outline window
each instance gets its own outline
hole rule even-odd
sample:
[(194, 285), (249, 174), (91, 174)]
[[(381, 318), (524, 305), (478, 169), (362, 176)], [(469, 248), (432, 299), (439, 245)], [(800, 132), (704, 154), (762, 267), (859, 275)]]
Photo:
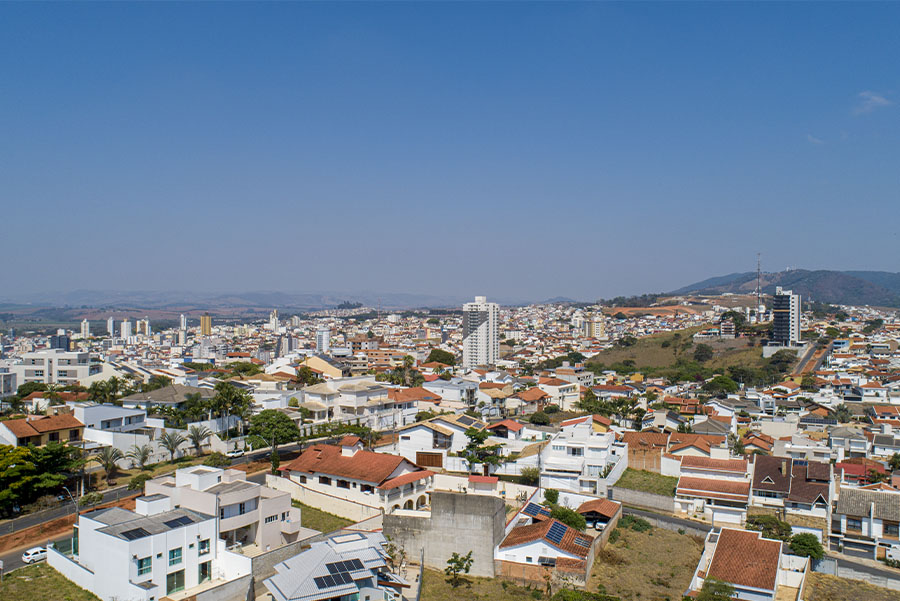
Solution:
[(50, 432), (49, 435), (49, 441), (52, 442), (58, 442), (59, 440), (59, 433), (57, 432)]
[(862, 531), (862, 523), (860, 519), (855, 518), (851, 518), (847, 517), (847, 530), (853, 530)]
[(146, 557), (144, 558), (139, 558), (137, 561), (137, 572), (138, 576), (145, 575), (150, 573), (152, 560), (151, 557)]
[(584, 449), (580, 447), (573, 447), (569, 449), (569, 454), (575, 456), (583, 456), (584, 454)]
[(409, 440), (412, 438), (408, 435), (401, 435), (400, 439), (403, 440)]
[(171, 594), (180, 591), (184, 589), (184, 570), (179, 570), (179, 571), (168, 574), (166, 578), (166, 593)]
[(349, 489), (350, 485), (348, 481), (344, 480), (339, 480), (336, 482), (336, 486), (340, 488)]
[(306, 483), (307, 481), (307, 477), (304, 475), (299, 475), (298, 478), (301, 483)]
[(360, 487), (361, 492), (370, 494), (374, 493), (374, 488), (372, 485), (366, 484), (361, 484)]
[(277, 521), (278, 517), (277, 515), (273, 515), (271, 516), (267, 516), (264, 521), (264, 523), (268, 524)]
[(897, 538), (900, 537), (900, 526), (896, 523), (884, 523), (884, 535)]
[(172, 566), (180, 564), (182, 561), (182, 547), (177, 547), (179, 548), (169, 550), (169, 556), (168, 565)]
[(198, 555), (202, 555), (206, 554), (210, 552), (210, 539), (205, 539), (200, 540), (199, 544)]
[(319, 483), (325, 485), (331, 485), (331, 479), (328, 477), (324, 476), (320, 476), (319, 479)]
[(220, 507), (219, 512), (219, 516), (220, 520), (223, 519), (225, 519), (225, 511), (224, 507)]
[(526, 557), (526, 562), (529, 563), (533, 563), (533, 558), (529, 556)]
[(287, 520), (288, 512), (282, 512), (281, 515), (281, 521), (285, 521)]
[(79, 439), (79, 430), (75, 429), (69, 431), (69, 439), (73, 441), (78, 441)]

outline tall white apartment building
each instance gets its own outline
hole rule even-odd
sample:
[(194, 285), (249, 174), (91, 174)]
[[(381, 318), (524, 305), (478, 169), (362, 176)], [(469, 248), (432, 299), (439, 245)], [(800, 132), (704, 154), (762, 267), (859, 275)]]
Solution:
[(132, 324), (129, 319), (126, 319), (121, 322), (120, 331), (120, 337), (124, 339), (130, 338), (132, 335)]
[(463, 368), (470, 368), (483, 365), (495, 365), (499, 357), (499, 339), (498, 335), (499, 305), (495, 303), (488, 303), (485, 296), (476, 296), (474, 302), (463, 304)]
[(330, 328), (319, 328), (316, 333), (316, 352), (319, 354), (327, 354), (330, 349)]
[(22, 357), (22, 363), (10, 365), (9, 371), (16, 374), (16, 381), (19, 385), (29, 382), (38, 382), (47, 384), (72, 385), (88, 377), (101, 372), (101, 363), (91, 363), (89, 352), (74, 352), (61, 349), (46, 349), (25, 353)]
[(111, 315), (107, 320), (107, 330), (108, 334), (111, 338), (115, 336), (115, 323), (114, 319)]
[(186, 330), (187, 328), (187, 319), (185, 315), (181, 313), (180, 318), (180, 329), (182, 330)]
[(82, 339), (86, 339), (90, 338), (90, 324), (87, 319), (83, 319), (81, 323), (81, 335)]
[(801, 303), (801, 295), (793, 294), (791, 290), (784, 290), (780, 287), (776, 287), (776, 291), (773, 300), (773, 316), (772, 339), (775, 343), (785, 346), (799, 345), (801, 338), (800, 325)]

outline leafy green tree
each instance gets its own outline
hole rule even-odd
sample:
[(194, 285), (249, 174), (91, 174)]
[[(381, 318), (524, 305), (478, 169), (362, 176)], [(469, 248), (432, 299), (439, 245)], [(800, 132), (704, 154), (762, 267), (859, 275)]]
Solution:
[(201, 448), (204, 442), (212, 436), (212, 434), (210, 430), (204, 426), (192, 425), (188, 428), (187, 438), (191, 443), (195, 450), (196, 457), (201, 454)]
[(550, 419), (548, 415), (542, 411), (538, 411), (533, 414), (529, 417), (529, 421), (533, 424), (538, 425), (550, 425)]
[(802, 377), (801, 384), (801, 389), (805, 391), (814, 391), (818, 389), (816, 382), (816, 376), (812, 374), (807, 373)]
[(231, 466), (232, 460), (222, 453), (218, 452), (213, 452), (204, 460), (203, 464), (209, 466), (214, 467), (218, 467), (222, 468)]
[(152, 475), (147, 473), (140, 473), (131, 478), (127, 487), (128, 490), (143, 490), (146, 481), (152, 479)]
[(537, 467), (526, 467), (521, 469), (520, 475), (521, 483), (528, 486), (538, 486), (540, 479), (540, 469)]
[(813, 533), (799, 533), (792, 536), (790, 540), (790, 549), (795, 554), (801, 556), (809, 557), (813, 559), (819, 560), (823, 558), (825, 554), (823, 547), (818, 538)]
[(722, 393), (729, 394), (736, 393), (739, 389), (739, 385), (729, 377), (724, 375), (717, 375), (707, 382), (702, 386), (703, 390), (715, 394)]
[(567, 525), (580, 531), (584, 531), (586, 527), (586, 521), (584, 516), (569, 508), (557, 505), (551, 507), (551, 518), (559, 520)]
[(461, 555), (457, 552), (453, 552), (452, 556), (448, 559), (445, 574), (450, 577), (451, 587), (456, 588), (461, 583), (460, 574), (463, 573), (468, 574), (474, 561), (472, 557), (472, 550), (465, 555)]
[(425, 363), (436, 362), (451, 366), (456, 366), (456, 359), (454, 354), (448, 351), (439, 348), (435, 348), (430, 351)]
[(487, 445), (485, 443), (490, 434), (487, 430), (481, 430), (474, 428), (468, 428), (465, 434), (469, 441), (461, 453), (470, 465), (477, 464), (482, 464), (497, 465), (503, 462), (500, 453), (501, 445)]
[(132, 465), (137, 467), (143, 471), (152, 454), (152, 447), (148, 444), (143, 445), (134, 445), (126, 452), (126, 457), (132, 461)]
[(732, 601), (735, 594), (735, 590), (733, 586), (729, 584), (714, 578), (706, 578), (703, 585), (695, 598), (698, 601)]
[(837, 421), (841, 423), (846, 423), (850, 422), (853, 416), (851, 409), (846, 405), (842, 403), (835, 408), (834, 412), (834, 416)]
[(107, 483), (108, 485), (117, 470), (117, 461), (124, 459), (124, 455), (120, 449), (111, 446), (102, 448), (95, 454), (94, 458), (101, 466), (104, 470)]
[(550, 488), (545, 490), (544, 495), (544, 500), (547, 504), (552, 505), (557, 505), (559, 498), (559, 491), (555, 489)]
[(773, 539), (785, 541), (791, 540), (792, 528), (789, 523), (779, 520), (776, 516), (770, 515), (752, 515), (747, 518), (745, 527), (749, 530), (754, 530), (762, 532), (763, 537)]
[(174, 462), (176, 453), (178, 452), (180, 446), (188, 441), (179, 432), (164, 432), (159, 438), (159, 444), (169, 452), (170, 456), (170, 462)]
[(703, 344), (698, 344), (695, 349), (693, 355), (693, 359), (699, 363), (703, 363), (712, 359), (714, 354), (712, 349), (709, 345)]
[(888, 459), (888, 464), (892, 472), (900, 470), (900, 453), (895, 453)]
[(259, 414), (253, 416), (250, 421), (250, 434), (261, 437), (271, 448), (272, 473), (276, 473), (280, 460), (277, 449), (279, 445), (286, 444), (300, 439), (300, 432), (294, 421), (285, 414), (276, 410), (262, 410)]

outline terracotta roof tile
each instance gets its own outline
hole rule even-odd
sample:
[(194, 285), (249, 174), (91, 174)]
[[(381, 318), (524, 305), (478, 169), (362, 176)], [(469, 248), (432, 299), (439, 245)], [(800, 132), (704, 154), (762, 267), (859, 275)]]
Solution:
[(745, 586), (767, 590), (775, 590), (781, 552), (781, 542), (762, 538), (761, 533), (725, 528), (720, 533), (707, 576), (739, 586)]

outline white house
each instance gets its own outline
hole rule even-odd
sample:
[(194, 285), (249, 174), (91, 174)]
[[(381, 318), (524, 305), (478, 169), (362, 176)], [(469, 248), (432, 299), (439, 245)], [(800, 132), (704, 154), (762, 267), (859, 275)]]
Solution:
[(567, 381), (557, 378), (542, 378), (538, 378), (538, 387), (550, 396), (549, 403), (558, 405), (562, 411), (572, 411), (580, 399), (579, 388), (579, 384)]
[(48, 550), (48, 563), (67, 578), (105, 601), (152, 601), (190, 589), (210, 581), (227, 581), (247, 575), (251, 570), (251, 558), (226, 551), (224, 541), (218, 540), (215, 516), (200, 513), (184, 508), (172, 509), (170, 499), (161, 495), (137, 498), (135, 512), (116, 507), (97, 510), (80, 515), (75, 530), (70, 555), (53, 549)]
[(542, 581), (543, 568), (549, 568), (576, 576), (579, 580), (583, 580), (593, 563), (593, 538), (578, 531), (555, 519), (541, 519), (529, 525), (514, 526), (495, 550), (495, 561), (500, 562), (501, 576), (515, 576), (534, 581)]
[(702, 515), (714, 523), (727, 522), (740, 525), (745, 521), (750, 495), (751, 483), (746, 459), (717, 459), (705, 457), (685, 456), (681, 458), (680, 476), (676, 489), (675, 504), (676, 510), (689, 515)]
[(627, 444), (617, 442), (613, 432), (598, 433), (594, 431), (592, 420), (587, 419), (565, 428), (553, 436), (541, 452), (541, 487), (597, 495), (605, 492), (602, 482), (614, 471), (619, 475), (627, 466)]

